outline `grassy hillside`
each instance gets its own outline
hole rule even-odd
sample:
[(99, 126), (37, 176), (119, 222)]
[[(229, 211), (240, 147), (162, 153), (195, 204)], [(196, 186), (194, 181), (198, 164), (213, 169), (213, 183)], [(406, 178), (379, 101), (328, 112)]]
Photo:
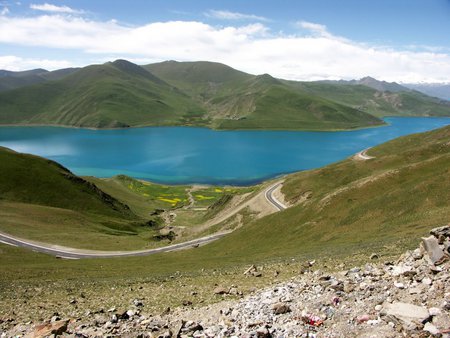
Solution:
[(128, 207), (102, 191), (92, 184), (74, 175), (69, 171), (55, 162), (36, 156), (18, 153), (0, 146), (0, 192), (1, 200), (34, 204), (61, 208), (79, 211), (93, 212), (98, 214), (124, 216), (129, 217), (131, 214)]
[(319, 130), (348, 129), (383, 124), (379, 119), (361, 111), (329, 100), (319, 94), (312, 95), (300, 88), (294, 87), (267, 74), (256, 76), (244, 73), (222, 64), (209, 62), (177, 62), (171, 61), (144, 66), (150, 71), (175, 86), (180, 88), (206, 107), (207, 113), (214, 127), (220, 129), (298, 129)]
[(267, 217), (245, 228), (238, 234), (233, 234), (229, 243), (240, 238), (252, 238), (246, 244), (247, 255), (258, 257), (283, 255), (285, 256), (308, 252), (312, 255), (349, 254), (355, 250), (367, 250), (382, 251), (388, 248), (403, 247), (416, 243), (418, 237), (426, 233), (429, 228), (449, 223), (450, 207), (448, 200), (448, 192), (450, 188), (450, 126), (433, 132), (403, 137), (374, 148), (367, 153), (375, 159), (364, 161), (349, 159), (320, 169), (298, 173), (287, 177), (283, 190), (288, 200), (296, 205), (288, 210)]
[(289, 85), (299, 88), (301, 88), (311, 94), (321, 95), (329, 99), (347, 106), (360, 110), (378, 117), (391, 116), (450, 116), (450, 104), (442, 100), (432, 97), (426, 95), (416, 91), (398, 91), (394, 92), (386, 91), (379, 91), (366, 85), (358, 84), (315, 82), (298, 82), (288, 81)]
[(147, 213), (138, 215), (125, 204), (100, 189), (94, 184), (74, 175), (69, 171), (55, 162), (31, 155), (18, 153), (5, 148), (0, 148), (0, 230), (24, 238), (74, 247), (105, 250), (135, 249), (157, 245), (151, 239), (157, 229), (148, 226), (149, 212), (152, 208), (147, 209)]
[(168, 245), (169, 239), (158, 240), (155, 236), (167, 233), (171, 229), (176, 235), (173, 241), (180, 242), (200, 236), (196, 226), (208, 220), (207, 216), (213, 217), (219, 210), (207, 208), (226, 196), (230, 197), (252, 191), (252, 188), (234, 188), (175, 186), (167, 186), (138, 180), (122, 175), (107, 179), (91, 177), (82, 178), (75, 175), (57, 163), (40, 157), (19, 153), (0, 147), (0, 230), (10, 234), (29, 239), (73, 247), (102, 250), (133, 250)]
[(220, 129), (276, 129), (321, 130), (351, 129), (381, 125), (383, 116), (450, 116), (450, 105), (446, 102), (406, 89), (402, 91), (401, 86), (366, 78), (356, 84), (344, 82), (299, 82), (276, 79), (267, 74), (257, 76), (245, 73), (219, 63), (209, 62), (183, 62), (169, 61), (140, 67), (123, 59), (101, 65), (94, 65), (79, 69), (69, 69), (50, 72), (36, 70), (30, 73), (8, 74), (0, 78), (0, 88), (2, 81), (23, 81), (8, 87), (17, 89), (0, 92), (0, 124), (62, 125), (83, 127), (110, 128), (171, 125), (202, 126)]
[(152, 125), (183, 124), (185, 119), (189, 119), (193, 115), (197, 118), (202, 115), (201, 110), (185, 95), (178, 90), (138, 66), (123, 60), (118, 60), (104, 65), (95, 65), (86, 67), (57, 81), (51, 81), (6, 92), (0, 94), (0, 123), (39, 124), (51, 124), (101, 128)]

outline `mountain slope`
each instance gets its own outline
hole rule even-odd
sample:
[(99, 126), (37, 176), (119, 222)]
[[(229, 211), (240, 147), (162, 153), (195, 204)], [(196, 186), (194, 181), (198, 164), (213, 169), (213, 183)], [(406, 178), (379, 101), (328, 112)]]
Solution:
[[(130, 193), (127, 201), (120, 202), (122, 195), (110, 195), (93, 183), (75, 175), (57, 163), (37, 156), (19, 153), (0, 146), (0, 231), (30, 240), (52, 243), (69, 247), (100, 250), (134, 250), (165, 244), (154, 240), (153, 236), (159, 234), (159, 229), (155, 222), (151, 223), (149, 214), (153, 209), (150, 204), (143, 205), (143, 211), (137, 215), (134, 211), (137, 201), (141, 203), (137, 194)], [(129, 201), (133, 209), (128, 208)]]
[(289, 202), (295, 205), (282, 212), (273, 214), (245, 226), (217, 243), (211, 244), (214, 249), (209, 255), (219, 255), (223, 252), (224, 259), (243, 261), (266, 260), (300, 255), (312, 257), (353, 254), (357, 251), (368, 254), (374, 251), (393, 252), (413, 244), (431, 228), (449, 223), (450, 207), (448, 200), (448, 192), (450, 188), (450, 126), (435, 131), (403, 137), (368, 150), (368, 154), (376, 158), (364, 161), (351, 158), (320, 169), (302, 172), (287, 176), (282, 190)]
[(366, 86), (375, 89), (375, 90), (385, 92), (385, 91), (394, 92), (398, 92), (409, 91), (409, 89), (408, 88), (398, 84), (396, 82), (392, 82), (380, 81), (373, 78), (369, 76), (362, 78), (359, 80), (350, 81), (351, 84), (358, 84)]
[(450, 103), (404, 88), (397, 84), (384, 82), (369, 78), (360, 80), (361, 84), (342, 82), (300, 82), (281, 80), (266, 74), (256, 76), (239, 71), (223, 64), (211, 62), (181, 62), (169, 61), (140, 67), (123, 59), (101, 65), (93, 65), (77, 70), (71, 69), (52, 72), (37, 70), (22, 74), (15, 74), (14, 78), (38, 76), (48, 79), (41, 83), (0, 92), (0, 124), (44, 125), (60, 125), (101, 128), (111, 128), (137, 126), (159, 126), (163, 125), (204, 126), (220, 129), (280, 129), (303, 130), (331, 130), (350, 129), (382, 125), (381, 116), (450, 116)]
[(443, 99), (444, 100), (450, 101), (450, 84), (440, 83), (432, 83), (428, 84), (424, 83), (425, 84), (405, 84), (403, 85), (411, 89), (419, 91), (427, 95)]
[(148, 70), (175, 86), (180, 88), (206, 107), (209, 116), (213, 121), (213, 126), (220, 129), (320, 129), (346, 129), (383, 124), (380, 120), (368, 114), (332, 101), (320, 95), (312, 95), (299, 88), (294, 87), (267, 74), (256, 76), (244, 73), (222, 64), (209, 62), (177, 62), (171, 61), (143, 66)]
[(36, 156), (18, 153), (0, 146), (0, 201), (16, 202), (61, 208), (77, 211), (89, 212), (106, 215), (114, 215), (120, 217), (132, 217), (128, 207), (102, 191), (92, 184), (74, 175), (68, 170), (55, 162)]
[(298, 87), (312, 94), (323, 96), (338, 103), (352, 107), (378, 117), (391, 116), (450, 116), (450, 103), (424, 94), (416, 91), (400, 91), (396, 92), (384, 91), (379, 91), (365, 85), (358, 84), (321, 82), (297, 82), (289, 81), (288, 83), (292, 86)]
[(76, 71), (78, 68), (68, 68), (52, 71), (51, 72), (44, 69), (37, 69), (26, 71), (15, 72), (3, 70), (0, 70), (0, 92), (14, 89), (45, 82), (49, 80), (57, 80), (62, 78)]
[(86, 67), (57, 81), (51, 81), (6, 92), (0, 94), (0, 123), (41, 124), (49, 124), (104, 128), (105, 127), (121, 127), (147, 125), (176, 124), (182, 124), (184, 117), (189, 117), (192, 113), (197, 116), (201, 114), (201, 110), (184, 94), (138, 66), (122, 59), (102, 65), (95, 65)]

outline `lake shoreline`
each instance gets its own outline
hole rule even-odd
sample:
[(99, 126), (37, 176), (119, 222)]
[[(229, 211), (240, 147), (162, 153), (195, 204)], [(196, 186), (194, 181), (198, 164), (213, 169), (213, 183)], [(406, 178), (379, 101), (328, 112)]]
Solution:
[[(307, 132), (335, 132), (360, 130), (383, 127), (384, 127), (390, 124), (385, 122), (381, 124), (364, 126), (352, 128), (346, 128), (338, 129), (334, 128), (328, 129), (302, 129), (278, 128), (279, 129), (262, 128), (255, 129), (249, 128), (215, 128), (211, 126), (193, 125), (179, 125), (175, 124), (161, 125), (145, 125), (122, 127), (107, 128), (87, 127), (74, 126), (70, 125), (50, 124), (41, 124), (43, 123), (35, 124), (0, 124), (0, 127), (28, 127), (32, 128), (37, 127), (48, 127), (72, 129), (91, 130), (95, 131), (112, 130), (124, 130), (146, 128), (166, 128), (170, 127), (193, 128), (199, 128), (211, 130), (219, 132), (234, 131), (283, 131), (290, 131), (294, 132), (298, 131)], [(392, 116), (385, 116), (388, 118)], [(383, 122), (385, 117), (383, 117)]]
[(9, 125), (0, 127), (0, 145), (22, 153), (28, 153), (47, 158), (62, 164), (78, 176), (92, 176), (100, 178), (108, 178), (122, 174), (134, 178), (165, 185), (253, 186), (284, 175), (321, 167), (344, 159), (362, 150), (401, 136), (435, 129), (450, 124), (450, 118), (422, 117), (393, 117), (385, 119), (386, 124), (381, 128), (368, 128), (335, 132), (316, 131), (254, 130), (250, 131), (238, 130), (217, 131), (202, 127), (150, 127), (103, 130), (55, 126), (36, 126)]

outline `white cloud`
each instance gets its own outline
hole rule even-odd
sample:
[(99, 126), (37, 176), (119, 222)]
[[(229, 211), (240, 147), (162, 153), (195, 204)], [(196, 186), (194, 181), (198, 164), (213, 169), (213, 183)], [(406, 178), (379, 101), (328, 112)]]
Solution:
[(75, 14), (82, 13), (82, 11), (73, 9), (67, 6), (59, 6), (47, 3), (43, 3), (45, 4), (30, 4), (30, 8), (36, 10), (54, 13), (64, 13)]
[(272, 34), (267, 26), (261, 23), (240, 26), (232, 25), (218, 27), (195, 21), (181, 21), (159, 22), (133, 27), (122, 25), (115, 21), (102, 22), (89, 20), (84, 18), (59, 15), (44, 15), (31, 18), (24, 18), (4, 16), (0, 18), (0, 43), (27, 46), (68, 49), (86, 53), (86, 58), (100, 60), (112, 55), (122, 58), (137, 60), (149, 60), (148, 63), (172, 59), (183, 61), (206, 60), (221, 62), (241, 70), (255, 74), (268, 73), (277, 77), (300, 80), (339, 79), (361, 78), (368, 75), (388, 81), (417, 82), (446, 82), (450, 77), (450, 55), (442, 52), (398, 50), (389, 47), (364, 44), (332, 35), (325, 26), (308, 22), (299, 22), (299, 27), (314, 33), (306, 36), (298, 35)]
[(331, 37), (332, 36), (328, 31), (326, 26), (321, 24), (314, 23), (305, 21), (300, 21), (296, 23), (298, 27), (305, 29), (311, 32), (316, 35), (327, 37)]
[(5, 6), (5, 8), (4, 6), (0, 12), (0, 15), (3, 16), (4, 16), (10, 13), (9, 8)]
[(205, 16), (214, 18), (222, 20), (249, 20), (264, 21), (268, 21), (270, 20), (264, 17), (251, 14), (245, 14), (237, 12), (233, 12), (226, 10), (210, 10), (206, 12), (205, 11)]
[(64, 68), (74, 67), (76, 66), (69, 61), (65, 60), (54, 60), (38, 58), (34, 59), (30, 58), (23, 58), (15, 56), (9, 55), (0, 56), (0, 69), (5, 69), (13, 71), (30, 70), (28, 69), (43, 68), (49, 70), (54, 70)]

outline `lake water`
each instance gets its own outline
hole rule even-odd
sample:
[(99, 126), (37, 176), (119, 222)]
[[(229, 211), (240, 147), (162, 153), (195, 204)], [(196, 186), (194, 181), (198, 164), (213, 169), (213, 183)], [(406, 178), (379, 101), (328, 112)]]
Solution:
[(0, 145), (22, 152), (38, 155), (57, 161), (79, 175), (90, 175), (100, 177), (109, 177), (120, 174), (162, 183), (178, 184), (187, 183), (226, 184), (242, 185), (255, 183), (284, 173), (320, 167), (345, 158), (359, 151), (402, 135), (430, 130), (450, 124), (450, 118), (385, 118), (389, 126), (352, 131), (334, 132), (258, 131), (217, 131), (201, 128), (175, 127), (155, 127), (114, 130), (96, 130), (50, 127), (0, 127)]

